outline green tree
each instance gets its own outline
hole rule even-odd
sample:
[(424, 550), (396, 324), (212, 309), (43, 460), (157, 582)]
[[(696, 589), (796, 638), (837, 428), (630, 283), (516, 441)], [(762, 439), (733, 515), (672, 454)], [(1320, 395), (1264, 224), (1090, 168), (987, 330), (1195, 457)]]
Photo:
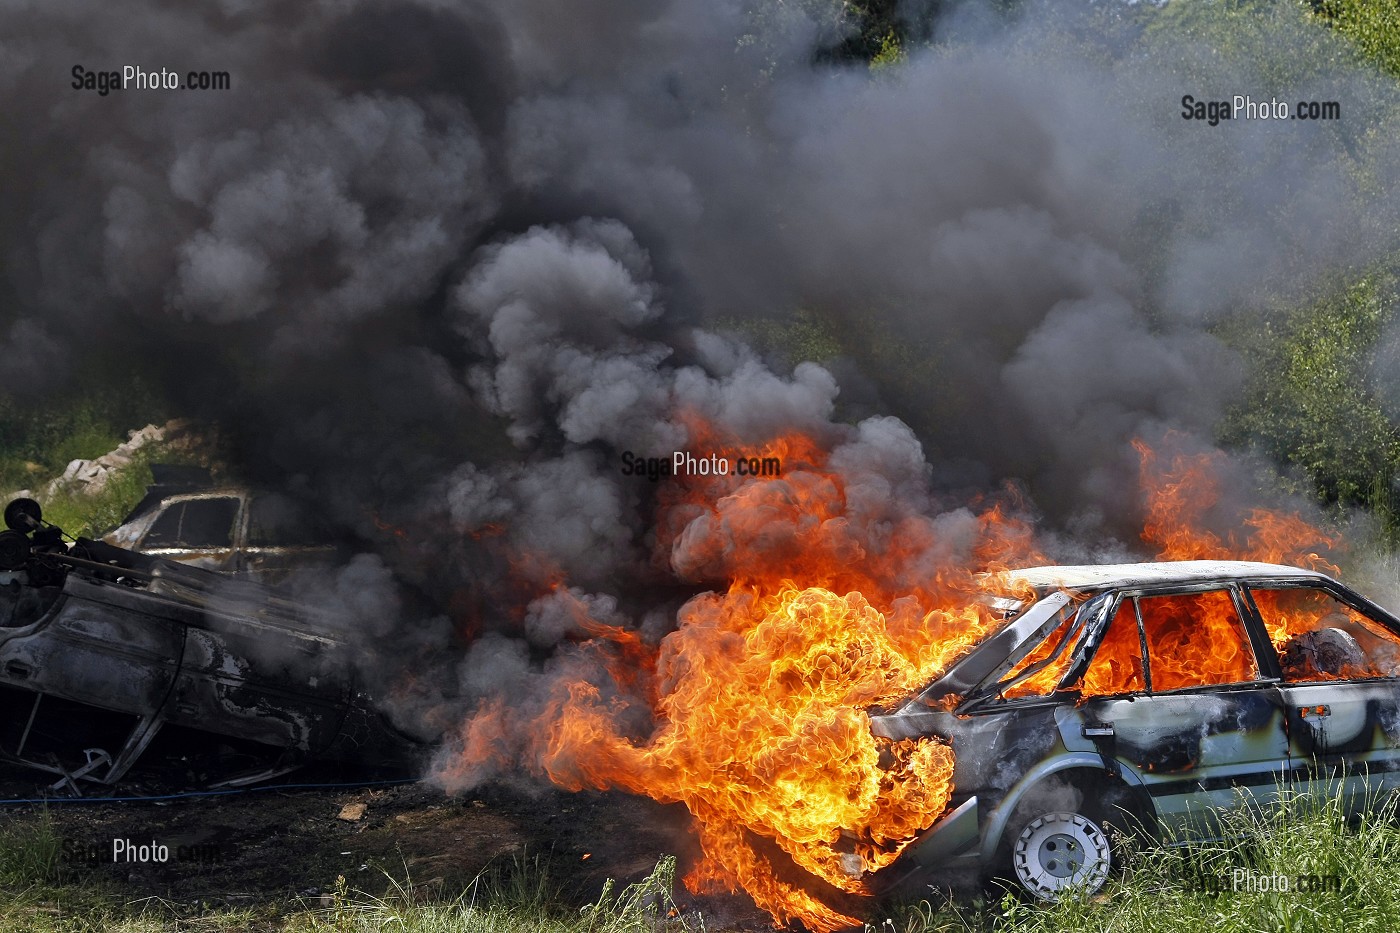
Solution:
[(1352, 42), (1363, 57), (1390, 75), (1400, 78), (1400, 4), (1392, 0), (1321, 0), (1316, 7), (1316, 15)]
[(1249, 359), (1252, 376), (1241, 399), (1222, 426), (1223, 441), (1257, 447), (1281, 462), (1301, 467), (1312, 483), (1312, 491), (1325, 502), (1373, 507), (1393, 526), (1391, 488), (1400, 476), (1400, 430), (1388, 416), (1375, 390), (1372, 368), (1376, 346), (1385, 325), (1393, 318), (1397, 302), (1395, 277), (1389, 271), (1377, 271), (1306, 306), (1282, 314), (1249, 316), (1235, 321), (1226, 337)]

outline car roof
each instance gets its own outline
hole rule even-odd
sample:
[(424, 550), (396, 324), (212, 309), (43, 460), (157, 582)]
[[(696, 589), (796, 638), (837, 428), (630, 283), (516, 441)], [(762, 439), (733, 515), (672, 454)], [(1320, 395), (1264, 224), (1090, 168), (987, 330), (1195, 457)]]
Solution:
[(161, 502), (191, 499), (217, 497), (245, 497), (250, 495), (251, 491), (244, 487), (213, 487), (175, 492), (162, 496)]
[(1326, 580), (1330, 578), (1318, 572), (1285, 565), (1249, 561), (1198, 560), (1117, 564), (1048, 566), (1006, 571), (1001, 577), (1014, 585), (1018, 583), (1038, 588), (1056, 588), (1090, 590), (1147, 585), (1276, 578)]

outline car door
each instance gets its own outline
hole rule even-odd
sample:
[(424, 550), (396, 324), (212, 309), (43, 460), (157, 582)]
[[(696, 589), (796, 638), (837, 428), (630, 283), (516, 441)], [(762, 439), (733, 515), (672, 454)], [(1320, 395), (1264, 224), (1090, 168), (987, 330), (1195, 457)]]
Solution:
[(1400, 661), (1400, 637), (1386, 625), (1318, 584), (1250, 586), (1249, 598), (1269, 634), (1282, 677), (1281, 691), (1287, 714), (1290, 756), (1298, 779), (1317, 792), (1331, 795), (1340, 790), (1348, 807), (1359, 808), (1365, 797), (1400, 785), (1400, 682), (1395, 677)]
[(1272, 798), (1288, 765), (1288, 750), (1277, 678), (1261, 675), (1257, 657), (1259, 634), (1251, 632), (1241, 611), (1241, 595), (1231, 586), (1167, 592), (1135, 591), (1122, 593), (1078, 686), (1082, 699), (1073, 721), (1079, 725), (1080, 736), (1065, 735), (1066, 742), (1092, 743), (1112, 766), (1132, 768), (1152, 798), (1163, 826), (1193, 835), (1213, 835), (1217, 828), (1215, 810)]
[(332, 535), (320, 518), (301, 503), (286, 496), (261, 492), (247, 501), (247, 534), (236, 568), (240, 572), (254, 575), (263, 582), (281, 581), (297, 570), (330, 566), (337, 556), (337, 550), (331, 542)]
[(186, 629), (184, 659), (166, 707), (166, 717), (173, 724), (251, 740), (271, 747), (319, 754), (335, 740), (354, 695), (349, 647), (330, 630), (306, 617), (303, 608), (285, 604), (262, 586), (229, 579), (207, 602), (197, 620)]

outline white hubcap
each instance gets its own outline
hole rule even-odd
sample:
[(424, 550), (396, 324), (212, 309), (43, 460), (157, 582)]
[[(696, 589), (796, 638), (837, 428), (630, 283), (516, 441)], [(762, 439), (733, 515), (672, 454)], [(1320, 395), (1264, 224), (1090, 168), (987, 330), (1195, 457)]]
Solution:
[(1105, 883), (1111, 863), (1109, 844), (1104, 832), (1088, 819), (1077, 813), (1051, 812), (1037, 817), (1024, 827), (1016, 839), (1013, 848), (1013, 866), (1017, 879), (1026, 890), (1045, 900), (1056, 900), (1063, 891), (1070, 888), (1093, 894)]

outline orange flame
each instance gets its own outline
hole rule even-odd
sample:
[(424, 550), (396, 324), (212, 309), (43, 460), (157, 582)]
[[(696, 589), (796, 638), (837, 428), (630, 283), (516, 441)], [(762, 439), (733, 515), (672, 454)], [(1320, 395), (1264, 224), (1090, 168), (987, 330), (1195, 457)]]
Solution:
[[(1156, 548), (1158, 560), (1252, 560), (1303, 566), (1335, 574), (1338, 569), (1319, 553), (1340, 548), (1340, 540), (1307, 522), (1298, 514), (1253, 508), (1240, 517), (1226, 516), (1225, 521), (1234, 523), (1223, 535), (1207, 528), (1207, 516), (1221, 504), (1220, 478), (1224, 465), (1223, 453), (1177, 454), (1165, 465), (1143, 441), (1137, 439), (1141, 485), (1148, 499), (1142, 541)], [(1258, 675), (1233, 602), (1226, 593), (1210, 592), (1164, 599), (1147, 598), (1136, 604), (1126, 601), (1119, 606), (1119, 615), (1141, 612), (1149, 644), (1153, 690), (1170, 690), (1194, 685), (1236, 683)], [(1145, 689), (1141, 643), (1135, 619), (1127, 618), (1112, 624), (1080, 686), (1083, 696), (1107, 695)], [(1306, 614), (1259, 606), (1276, 649), (1311, 623)]]
[[(1157, 548), (1158, 560), (1228, 559), (1249, 560), (1297, 565), (1336, 575), (1338, 568), (1318, 552), (1340, 548), (1340, 540), (1305, 521), (1299, 514), (1254, 508), (1234, 521), (1224, 536), (1206, 529), (1205, 516), (1221, 502), (1220, 477), (1226, 457), (1218, 451), (1194, 455), (1177, 454), (1168, 466), (1161, 465), (1155, 452), (1139, 439), (1132, 442), (1140, 457), (1140, 483), (1147, 495), (1147, 513), (1141, 540)], [(1242, 538), (1236, 529), (1240, 524), (1249, 531)]]
[[(703, 856), (683, 880), (692, 892), (744, 891), (780, 925), (795, 921), (818, 933), (857, 924), (842, 900), (865, 892), (861, 877), (887, 865), (943, 813), (952, 792), (953, 752), (937, 740), (890, 742), (872, 735), (867, 709), (921, 688), (1003, 622), (977, 597), (1004, 582), (980, 572), (1046, 563), (1011, 496), (935, 520), (892, 506), (831, 464), (832, 453), (814, 438), (791, 433), (742, 454), (782, 459), (782, 476), (674, 476), (659, 488), (654, 565), (684, 580), (716, 587), (682, 606), (675, 630), (652, 646), (632, 632), (587, 619), (580, 603), (580, 627), (589, 637), (578, 653), (598, 666), (600, 675), (562, 680), (545, 710), (518, 732), (533, 737), (532, 759), (557, 785), (574, 790), (617, 788), (686, 806), (694, 818)], [(1247, 557), (1331, 567), (1316, 553), (1337, 543), (1296, 516), (1256, 510), (1244, 518), (1247, 540), (1204, 530), (1203, 517), (1220, 502), (1216, 455), (1174, 458), (1166, 467), (1140, 442), (1141, 478), (1149, 496), (1143, 538), (1164, 559)], [(1181, 660), (1181, 672), (1153, 670), (1159, 690), (1190, 667), (1233, 677), (1245, 659), (1190, 637), (1180, 624), (1164, 624), (1161, 646)], [(1084, 685), (1085, 692), (1143, 689), (1140, 645), (1105, 643)], [(500, 704), (489, 704), (463, 731), (463, 741), (476, 755), (500, 755), (504, 730)], [(697, 416), (685, 419), (693, 447), (733, 458), (739, 447)], [(1054, 636), (1021, 666), (1049, 656)], [(638, 732), (636, 710), (645, 709), (650, 723)]]
[[(568, 681), (539, 720), (538, 760), (551, 780), (566, 788), (620, 788), (666, 802), (683, 802), (694, 816), (703, 857), (684, 880), (692, 892), (745, 891), (780, 924), (796, 920), (815, 932), (838, 929), (858, 922), (829, 903), (865, 891), (860, 877), (887, 865), (944, 811), (952, 791), (953, 753), (934, 740), (891, 742), (873, 736), (867, 709), (920, 688), (1002, 621), (975, 599), (982, 586), (977, 571), (1039, 561), (1029, 525), (996, 506), (960, 514), (958, 532), (967, 542), (958, 561), (926, 517), (910, 514), (861, 515), (845, 474), (828, 464), (829, 453), (812, 438), (793, 433), (742, 453), (747, 457), (780, 457), (782, 476), (676, 476), (660, 490), (656, 559), (684, 580), (723, 584), (723, 590), (697, 596), (680, 609), (677, 629), (661, 641), (650, 663), (645, 691), (636, 684), (637, 636), (596, 623), (583, 626), (595, 639), (583, 647), (610, 672), (613, 684)], [(688, 418), (692, 445), (732, 460), (740, 451), (701, 419)], [(619, 723), (641, 693), (652, 708), (654, 730), (644, 737), (627, 734)], [(827, 886), (827, 896), (813, 894), (812, 875)]]
[[(706, 859), (686, 880), (693, 890), (734, 890), (736, 880), (778, 921), (801, 919), (810, 929), (833, 929), (852, 923), (795, 885), (782, 881), (753, 836), (767, 837), (801, 867), (843, 891), (861, 890), (842, 860), (853, 855), (860, 870), (878, 870), (943, 810), (951, 790), (952, 753), (944, 746), (926, 742), (880, 746), (871, 732), (865, 707), (918, 686), (926, 676), (893, 642), (881, 616), (861, 595), (791, 587), (767, 597), (744, 591), (700, 596), (683, 609), (680, 628), (663, 641), (656, 668), (662, 691), (656, 708), (660, 724), (646, 742), (637, 745), (618, 733), (610, 708), (594, 685), (574, 682), (551, 714), (544, 766), (553, 781), (571, 789), (620, 787), (667, 802), (683, 801), (696, 817)], [(895, 762), (892, 767), (880, 768), (882, 750)]]

